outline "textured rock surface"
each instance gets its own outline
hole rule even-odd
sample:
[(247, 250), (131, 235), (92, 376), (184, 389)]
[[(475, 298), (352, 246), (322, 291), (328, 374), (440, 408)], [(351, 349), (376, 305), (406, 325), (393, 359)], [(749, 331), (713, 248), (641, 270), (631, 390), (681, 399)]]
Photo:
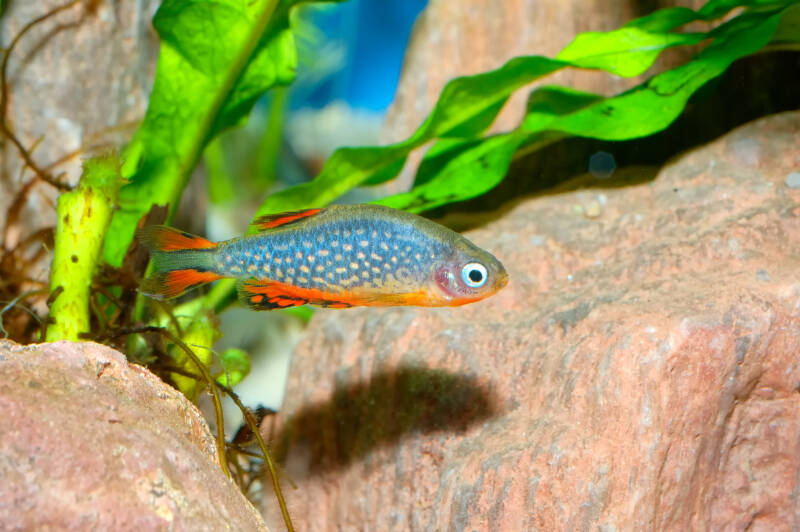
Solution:
[[(671, 162), (652, 181), (621, 187), (587, 178), (551, 194), (520, 202), (501, 219), (469, 235), (504, 261), (512, 280), (505, 290), (483, 302), (455, 309), (359, 309), (318, 312), (294, 357), (285, 405), (273, 440), (284, 452), (287, 472), (300, 488), (288, 497), (300, 530), (448, 530), (788, 530), (800, 528), (800, 222), (800, 190), (786, 186), (785, 178), (800, 167), (800, 112), (763, 118)], [(270, 506), (268, 523), (279, 515)]]
[[(156, 0), (118, 0), (113, 2), (85, 0), (38, 25), (24, 36), (10, 57), (8, 73), (9, 84), (8, 123), (39, 166), (45, 168), (55, 175), (65, 172), (69, 183), (75, 183), (80, 175), (80, 159), (93, 149), (106, 149), (119, 145), (143, 115), (152, 81), (158, 43), (149, 21), (160, 3)], [(21, 235), (55, 222), (55, 211), (52, 207), (56, 193), (49, 185), (39, 184), (35, 189), (21, 218), (23, 227), (16, 228), (7, 235), (7, 247), (13, 246)], [(58, 7), (68, 4), (67, 0), (10, 1), (0, 23), (4, 46), (9, 44), (25, 25)], [(23, 182), (27, 182), (33, 175), (30, 171), (21, 172), (22, 158), (11, 142), (3, 142), (0, 153), (0, 229), (4, 223), (5, 211)]]
[(62, 342), (24, 347), (0, 340), (0, 530), (263, 530), (261, 517), (218, 467), (215, 444), (202, 417), (191, 403), (142, 367), (128, 364), (121, 354), (99, 344)]
[[(389, 110), (382, 137), (389, 143), (405, 139), (423, 122), (434, 106), (444, 85), (454, 77), (474, 74), (498, 68), (513, 57), (524, 55), (543, 55), (553, 57), (579, 33), (587, 31), (610, 31), (622, 26), (631, 19), (664, 7), (680, 6), (698, 9), (706, 0), (627, 0), (615, 2), (576, 0), (432, 0), (415, 25), (404, 60), (403, 73), (393, 102)], [(622, 91), (640, 82), (642, 78), (626, 79), (598, 72), (567, 69), (545, 78), (544, 83), (565, 85), (582, 90), (611, 95)], [(522, 89), (512, 96), (493, 126), (493, 130), (507, 130), (517, 126), (523, 114), (529, 90)], [(391, 183), (389, 187), (406, 188), (410, 185), (422, 154), (418, 151), (413, 154), (400, 179)], [(692, 52), (688, 47), (668, 51), (657, 61), (654, 70), (664, 70)]]

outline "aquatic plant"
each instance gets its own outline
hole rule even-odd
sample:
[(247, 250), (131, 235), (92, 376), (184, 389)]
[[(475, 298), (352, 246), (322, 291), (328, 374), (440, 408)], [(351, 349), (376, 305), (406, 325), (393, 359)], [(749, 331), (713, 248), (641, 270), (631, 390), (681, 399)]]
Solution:
[[(215, 399), (221, 465), (243, 484), (248, 484), (235, 456), (232, 474), (225, 456), (235, 448), (225, 443), (218, 397), (227, 392), (242, 408), (280, 493), (278, 481), (253, 417), (230, 390), (246, 375), (249, 365), (246, 353), (237, 350), (211, 356), (218, 335), (215, 315), (234, 300), (233, 283), (221, 282), (205, 294), (172, 308), (144, 301), (135, 291), (145, 266), (134, 241), (134, 230), (143, 223), (170, 222), (183, 192), (205, 149), (209, 162), (219, 155), (214, 141), (224, 130), (243, 124), (255, 104), (267, 92), (292, 83), (298, 62), (291, 11), (304, 2), (289, 0), (224, 0), (204, 1), (164, 0), (152, 21), (162, 43), (154, 83), (145, 117), (121, 154), (86, 161), (79, 186), (60, 195), (50, 287), (52, 305), (45, 337), (49, 341), (88, 338), (116, 344), (133, 360), (151, 366), (194, 400), (207, 387)], [(615, 31), (582, 33), (555, 57), (518, 56), (496, 70), (449, 81), (425, 122), (407, 140), (387, 146), (347, 147), (335, 151), (314, 180), (267, 195), (253, 218), (282, 211), (325, 206), (355, 187), (382, 184), (397, 177), (410, 151), (432, 142), (418, 170), (412, 190), (378, 199), (377, 203), (416, 213), (482, 195), (501, 183), (513, 161), (570, 136), (614, 141), (645, 137), (666, 129), (682, 112), (693, 95), (737, 60), (772, 47), (797, 48), (800, 40), (800, 1), (711, 0), (700, 11), (671, 7), (634, 20)], [(526, 116), (514, 130), (497, 135), (486, 132), (511, 94), (563, 68), (592, 69), (627, 78), (645, 74), (664, 49), (697, 45), (702, 49), (686, 63), (653, 76), (624, 93), (609, 98), (560, 86), (542, 86), (529, 93)], [(3, 131), (37, 175), (63, 189), (63, 185), (38, 167), (7, 126), (3, 116)], [(683, 26), (696, 21), (709, 23), (706, 31), (682, 32)], [(16, 303), (36, 293), (11, 292), (5, 299)], [(224, 196), (225, 177), (215, 176), (216, 190)], [(13, 45), (7, 47), (2, 78), (5, 102), (5, 70)], [(6, 249), (0, 267), (17, 263)]]

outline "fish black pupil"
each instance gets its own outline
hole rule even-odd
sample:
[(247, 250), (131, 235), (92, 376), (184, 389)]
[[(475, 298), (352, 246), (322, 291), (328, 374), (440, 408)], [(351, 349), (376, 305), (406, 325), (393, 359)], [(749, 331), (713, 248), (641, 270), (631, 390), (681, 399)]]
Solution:
[(478, 270), (477, 269), (473, 269), (468, 274), (469, 278), (472, 282), (476, 283), (480, 282), (483, 278), (483, 274)]

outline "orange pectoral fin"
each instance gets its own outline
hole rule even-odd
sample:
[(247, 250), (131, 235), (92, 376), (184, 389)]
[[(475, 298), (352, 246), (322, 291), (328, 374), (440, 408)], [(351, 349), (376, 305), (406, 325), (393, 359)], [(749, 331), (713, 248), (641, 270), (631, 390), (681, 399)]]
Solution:
[(333, 308), (347, 308), (353, 305), (349, 302), (341, 300), (340, 296), (309, 288), (302, 288), (273, 281), (259, 281), (252, 279), (240, 280), (237, 284), (237, 290), (240, 302), (253, 310), (269, 310), (293, 307), (308, 304)]
[(299, 306), (308, 303), (307, 299), (290, 293), (291, 286), (269, 281), (258, 281), (251, 279), (237, 281), (237, 288), (238, 298), (242, 304), (253, 310), (269, 310)]
[(146, 295), (160, 299), (165, 298), (167, 299), (177, 297), (190, 289), (223, 278), (214, 272), (202, 271), (195, 269), (182, 269), (158, 273), (153, 276), (143, 280), (140, 286), (140, 291)]
[(260, 230), (266, 230), (291, 224), (312, 216), (322, 211), (323, 210), (318, 208), (316, 209), (310, 209), (299, 211), (294, 211), (262, 216), (255, 219), (251, 225)]

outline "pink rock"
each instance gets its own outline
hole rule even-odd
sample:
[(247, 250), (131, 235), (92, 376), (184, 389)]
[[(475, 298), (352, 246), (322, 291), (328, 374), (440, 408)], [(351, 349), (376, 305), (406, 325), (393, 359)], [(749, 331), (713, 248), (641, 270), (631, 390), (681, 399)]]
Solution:
[(0, 530), (265, 530), (262, 519), (233, 483), (225, 477), (218, 465), (214, 441), (199, 411), (178, 392), (139, 365), (128, 364), (122, 354), (99, 344), (62, 342), (23, 347), (7, 341), (0, 342)]
[[(286, 400), (272, 441), (285, 457), (286, 471), (300, 488), (287, 496), (299, 530), (790, 530), (800, 528), (800, 314), (800, 191), (784, 185), (785, 177), (800, 166), (800, 111), (764, 118), (672, 161), (651, 181), (615, 189), (586, 175), (555, 192), (520, 202), (502, 218), (468, 236), (500, 257), (510, 274), (510, 286), (486, 301), (454, 309), (393, 308), (318, 311), (295, 355)], [(280, 523), (270, 497), (264, 498), (268, 523)], [(588, 203), (598, 202), (600, 212), (586, 216)]]

